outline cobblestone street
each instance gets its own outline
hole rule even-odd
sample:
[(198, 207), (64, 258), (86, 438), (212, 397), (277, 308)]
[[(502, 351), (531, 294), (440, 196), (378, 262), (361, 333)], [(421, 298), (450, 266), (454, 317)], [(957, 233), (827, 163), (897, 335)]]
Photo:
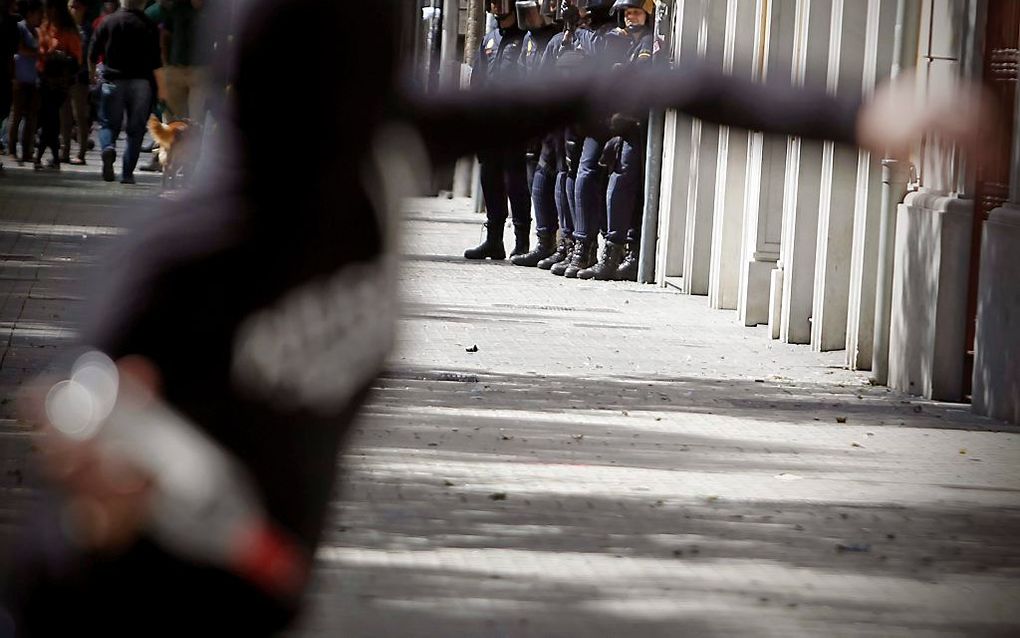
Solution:
[[(344, 459), (334, 522), (326, 532), (311, 609), (292, 637), (573, 636), (1015, 636), (1020, 634), (1020, 437), (1016, 429), (970, 415), (969, 406), (932, 403), (899, 395), (843, 368), (844, 352), (822, 353), (769, 340), (766, 330), (738, 327), (734, 313), (710, 310), (705, 299), (639, 284), (580, 282), (502, 263), (467, 263), (459, 255), (479, 238), (481, 220), (464, 201), (413, 200), (404, 223), (403, 317), (400, 343)], [(12, 394), (71, 343), (93, 265), (125, 229), (153, 214), (158, 177), (134, 187), (100, 182), (96, 156), (90, 166), (56, 175), (12, 168), (0, 184), (0, 330), (3, 334), (0, 421), (0, 541), (8, 542), (19, 506), (32, 499), (31, 437), (13, 421)]]

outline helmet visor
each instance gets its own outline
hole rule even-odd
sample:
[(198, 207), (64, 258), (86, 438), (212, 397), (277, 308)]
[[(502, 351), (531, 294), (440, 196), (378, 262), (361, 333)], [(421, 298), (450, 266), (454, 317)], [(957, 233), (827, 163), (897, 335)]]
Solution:
[(488, 0), (488, 11), (498, 18), (503, 18), (514, 13), (513, 2), (512, 0)]
[(541, 7), (542, 3), (538, 0), (520, 0), (516, 3), (517, 19), (519, 28), (529, 30), (535, 30), (547, 26), (551, 21), (543, 12)]

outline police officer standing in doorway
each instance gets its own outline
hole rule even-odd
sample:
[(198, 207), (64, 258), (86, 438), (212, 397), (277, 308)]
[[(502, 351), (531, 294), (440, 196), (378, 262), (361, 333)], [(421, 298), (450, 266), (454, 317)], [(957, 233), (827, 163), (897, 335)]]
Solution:
[[(536, 267), (539, 262), (548, 258), (556, 252), (556, 239), (559, 223), (556, 201), (556, 186), (558, 134), (554, 132), (547, 135), (542, 139), (533, 141), (528, 153), (528, 167), (529, 183), (535, 215), (537, 245), (529, 252), (513, 256), (510, 262), (517, 266)], [(527, 30), (523, 43), (523, 51), (520, 57), (523, 71), (527, 76), (540, 71), (547, 46), (561, 28), (556, 22), (559, 0), (518, 0), (516, 4), (518, 25)]]
[[(478, 246), (465, 251), (464, 258), (471, 260), (504, 260), (506, 256), (503, 237), (506, 220), (512, 214), (516, 244), (511, 256), (528, 253), (530, 247), (531, 201), (527, 173), (526, 145), (522, 143), (489, 150), (479, 153), (481, 189), (487, 212), (485, 240)], [(522, 53), (525, 33), (518, 24), (516, 10), (512, 0), (490, 0), (488, 10), (496, 19), (497, 27), (485, 36), (473, 71), (471, 84), (473, 89), (497, 85), (502, 81), (515, 81), (521, 76), (520, 57)]]
[[(608, 173), (608, 188), (606, 200), (607, 228), (605, 247), (598, 263), (578, 273), (580, 279), (637, 281), (637, 248), (640, 238), (638, 209), (642, 200), (645, 157), (647, 113), (615, 113), (611, 120), (610, 129), (613, 136), (604, 147), (602, 162)], [(654, 6), (653, 0), (616, 0), (611, 12), (620, 20), (620, 27), (610, 34), (606, 43), (607, 50), (623, 51), (626, 62), (620, 65), (636, 69), (652, 62), (655, 42), (652, 26)]]

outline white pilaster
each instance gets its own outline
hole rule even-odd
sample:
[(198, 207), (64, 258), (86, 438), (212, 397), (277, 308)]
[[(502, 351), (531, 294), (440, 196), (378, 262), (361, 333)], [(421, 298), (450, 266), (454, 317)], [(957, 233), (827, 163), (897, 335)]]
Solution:
[[(749, 154), (744, 206), (744, 232), (737, 308), (740, 321), (745, 325), (751, 326), (768, 323), (771, 272), (778, 260), (781, 242), (783, 197), (785, 186), (786, 140), (773, 136), (767, 138), (759, 133), (751, 133), (749, 139)], [(758, 31), (755, 49), (755, 71), (762, 78), (776, 77), (784, 83), (791, 73), (795, 28), (796, 0), (774, 0), (766, 4), (763, 28)]]
[[(713, 221), (712, 244), (709, 285), (709, 301), (711, 308), (736, 309), (739, 289), (743, 220), (749, 138), (745, 131), (733, 130), (725, 126), (720, 128)], [(727, 0), (723, 68), (724, 72), (746, 78), (751, 78), (755, 41), (745, 36), (758, 29), (762, 7), (762, 2), (753, 3), (746, 0)]]
[[(882, 203), (881, 196), (882, 185), (880, 159), (862, 151), (859, 155), (857, 193), (855, 208), (850, 273), (850, 285), (846, 348), (848, 367), (855, 370), (870, 370), (872, 364), (877, 276), (879, 253), (879, 232)], [(867, 34), (865, 44), (865, 57), (862, 89), (865, 95), (870, 95), (878, 82), (887, 78), (891, 70), (893, 54), (892, 46), (896, 16), (896, 2), (892, 0), (868, 0)]]
[[(818, 214), (821, 195), (821, 173), (823, 146), (821, 142), (790, 137), (787, 157), (782, 249), (779, 263), (784, 281), (781, 289), (779, 338), (787, 343), (810, 344), (814, 291), (814, 272), (817, 244)], [(832, 0), (798, 0), (797, 5), (797, 35), (792, 74), (794, 83), (809, 86), (826, 87), (832, 7)]]
[[(683, 277), (688, 209), (689, 176), (692, 135), (691, 119), (673, 110), (667, 110), (665, 118), (664, 133), (662, 181), (660, 188), (660, 203), (657, 252), (656, 259), (656, 282), (661, 286), (665, 286), (668, 278)], [(697, 39), (703, 8), (703, 0), (676, 0), (673, 13), (673, 32), (671, 61), (688, 60), (697, 55)]]
[[(812, 348), (820, 351), (843, 350), (846, 346), (854, 210), (856, 205), (859, 151), (826, 142), (823, 148), (822, 179), (815, 272), (812, 326)], [(830, 91), (859, 91), (863, 78), (868, 5), (857, 0), (833, 0), (828, 85)]]
[[(695, 295), (707, 295), (709, 291), (709, 278), (711, 259), (713, 220), (719, 147), (719, 126), (695, 119), (692, 123), (692, 129), (687, 206), (688, 211), (685, 235), (684, 258), (684, 292)], [(698, 39), (698, 52), (704, 63), (721, 68), (726, 17), (726, 3), (702, 0), (703, 11)]]

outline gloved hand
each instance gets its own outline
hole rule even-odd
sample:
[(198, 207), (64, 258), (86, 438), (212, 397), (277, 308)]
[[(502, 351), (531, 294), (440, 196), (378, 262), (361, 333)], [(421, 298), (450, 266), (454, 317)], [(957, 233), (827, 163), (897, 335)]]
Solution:
[(599, 161), (600, 165), (606, 168), (607, 172), (613, 173), (618, 172), (621, 162), (623, 139), (620, 135), (609, 140), (604, 147), (602, 154)]
[(637, 133), (641, 127), (641, 120), (621, 113), (616, 113), (611, 117), (610, 124), (610, 130), (615, 135), (623, 137), (629, 137)]

